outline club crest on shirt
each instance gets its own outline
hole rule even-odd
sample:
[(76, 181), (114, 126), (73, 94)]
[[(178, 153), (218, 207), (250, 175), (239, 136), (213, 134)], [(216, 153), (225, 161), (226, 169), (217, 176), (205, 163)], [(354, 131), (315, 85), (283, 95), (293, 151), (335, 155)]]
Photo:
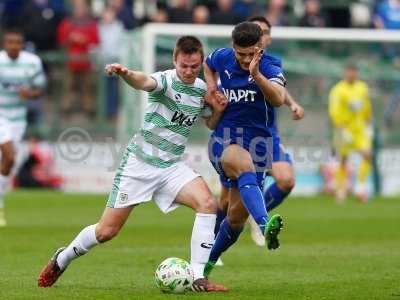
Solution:
[(178, 94), (175, 94), (174, 99), (175, 97), (175, 99), (178, 103), (181, 101), (182, 95), (180, 93), (176, 93)]
[(126, 203), (128, 200), (128, 194), (124, 193), (120, 193), (119, 198), (119, 202), (122, 204)]

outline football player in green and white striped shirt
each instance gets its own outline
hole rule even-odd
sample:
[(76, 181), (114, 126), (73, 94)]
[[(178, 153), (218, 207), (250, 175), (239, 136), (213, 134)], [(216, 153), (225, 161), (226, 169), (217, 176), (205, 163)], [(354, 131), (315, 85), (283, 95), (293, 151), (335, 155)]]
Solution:
[(116, 173), (112, 189), (103, 215), (98, 223), (84, 228), (66, 248), (60, 248), (39, 275), (38, 284), (42, 287), (52, 286), (70, 263), (74, 259), (88, 252), (91, 248), (116, 236), (136, 205), (153, 200), (165, 214), (180, 205), (188, 206), (196, 212), (191, 241), (191, 263), (195, 278), (192, 288), (197, 291), (227, 291), (225, 287), (210, 282), (202, 275), (214, 241), (214, 230), (217, 206), (205, 181), (181, 160), (192, 126), (199, 117), (204, 117), (208, 126), (214, 128), (227, 104), (225, 97), (217, 93), (209, 97), (208, 101), (212, 105), (212, 110), (205, 105), (206, 83), (197, 77), (201, 69), (204, 56), (201, 43), (196, 37), (186, 36), (178, 39), (174, 52), (174, 61), (175, 69), (155, 73), (150, 76), (141, 72), (129, 70), (120, 64), (106, 65), (106, 71), (109, 75), (117, 74), (135, 89), (147, 91), (149, 102), (146, 111), (142, 128), (129, 144)]
[(4, 195), (8, 186), (10, 174), (13, 168), (16, 152), (25, 132), (27, 123), (26, 118), (27, 111), (26, 100), (38, 98), (42, 95), (46, 81), (40, 58), (33, 54), (23, 51), (24, 38), (21, 32), (13, 29), (9, 29), (4, 32), (3, 39), (4, 50), (0, 51), (0, 149), (1, 153), (0, 176), (0, 226), (6, 226), (4, 210)]

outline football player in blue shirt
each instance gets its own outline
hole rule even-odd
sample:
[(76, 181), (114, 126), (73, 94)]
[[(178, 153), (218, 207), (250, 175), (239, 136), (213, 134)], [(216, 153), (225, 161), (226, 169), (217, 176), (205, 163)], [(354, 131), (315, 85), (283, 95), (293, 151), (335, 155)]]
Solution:
[[(282, 159), (284, 160), (273, 161), (266, 175), (274, 177), (274, 182), (269, 186), (264, 188), (264, 196), (267, 212), (275, 208), (282, 203), (292, 190), (295, 184), (294, 172), (291, 160), (289, 154), (287, 154), (277, 156), (278, 159)], [(265, 17), (261, 16), (255, 16), (247, 20), (259, 25), (262, 31), (261, 43), (263, 50), (272, 42), (271, 35), (271, 25)], [(228, 206), (229, 198), (229, 189), (222, 184), (219, 202), (219, 206), (215, 230), (215, 235), (219, 230), (220, 224), (225, 217)], [(293, 120), (301, 120), (304, 116), (304, 110), (293, 98), (287, 90), (286, 92), (284, 104), (291, 110)], [(265, 246), (265, 238), (252, 218), (249, 218), (251, 226), (251, 235), (254, 242), (259, 246)]]
[[(275, 109), (284, 103), (286, 94), (285, 81), (282, 71), (280, 60), (264, 54), (261, 45), (262, 30), (259, 25), (251, 22), (244, 22), (235, 26), (232, 34), (233, 48), (223, 48), (215, 50), (207, 59), (204, 65), (205, 76), (209, 95), (217, 95), (223, 93), (228, 100), (228, 105), (209, 141), (209, 154), (211, 162), (220, 176), (221, 183), (229, 189), (229, 204), (226, 218), (222, 222), (213, 247), (205, 274), (208, 275), (220, 255), (230, 247), (237, 240), (250, 213), (253, 218), (266, 237), (268, 249), (275, 249), (279, 247), (278, 235), (283, 225), (282, 219), (278, 214), (269, 218), (266, 209), (262, 189), (264, 178), (264, 170), (274, 162), (284, 160), (285, 153), (281, 149), (276, 124)], [(217, 80), (218, 76), (220, 81), (219, 88)], [(215, 100), (219, 97), (210, 97)]]

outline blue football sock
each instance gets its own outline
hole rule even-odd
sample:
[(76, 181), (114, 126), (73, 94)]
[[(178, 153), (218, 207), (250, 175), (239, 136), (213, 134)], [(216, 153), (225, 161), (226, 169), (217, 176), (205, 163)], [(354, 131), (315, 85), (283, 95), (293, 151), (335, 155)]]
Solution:
[(225, 219), (226, 215), (225, 211), (224, 211), (219, 208), (217, 210), (216, 218), (216, 222), (214, 230), (215, 237), (216, 237), (218, 233), (220, 228), (221, 222)]
[(265, 228), (269, 218), (267, 212), (263, 195), (259, 186), (258, 186), (256, 174), (253, 172), (243, 172), (238, 178), (238, 185), (241, 197), (245, 207), (250, 214), (258, 225), (263, 233), (265, 232)]
[(214, 242), (214, 244), (211, 250), (209, 261), (216, 263), (216, 262), (223, 252), (224, 252), (231, 246), (235, 243), (243, 230), (243, 228), (237, 229), (233, 229), (230, 225), (226, 217), (222, 222), (220, 226), (220, 229)]
[(289, 195), (290, 192), (285, 192), (280, 189), (277, 185), (276, 183), (273, 183), (266, 191), (264, 195), (266, 206), (267, 211), (270, 211), (281, 204), (285, 198)]

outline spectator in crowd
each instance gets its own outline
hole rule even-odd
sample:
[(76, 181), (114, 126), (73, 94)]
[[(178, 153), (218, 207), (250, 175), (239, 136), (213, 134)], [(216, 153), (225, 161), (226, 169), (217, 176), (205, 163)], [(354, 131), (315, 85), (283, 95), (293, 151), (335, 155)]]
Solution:
[(234, 1), (233, 10), (240, 18), (240, 21), (244, 21), (248, 19), (248, 18), (253, 15), (258, 13), (261, 9), (260, 5), (258, 4), (256, 0), (237, 0), (239, 1)]
[(381, 29), (400, 29), (400, 0), (386, 0), (379, 4), (373, 21), (376, 28)]
[[(400, 0), (387, 0), (381, 2), (377, 7), (376, 13), (373, 20), (376, 28), (380, 29), (399, 30), (400, 28)], [(385, 121), (388, 126), (391, 126), (394, 113), (395, 113), (397, 108), (400, 103), (400, 82), (398, 81), (396, 85), (395, 92), (390, 101), (388, 105), (385, 109), (384, 116)], [(388, 59), (392, 60), (395, 66), (400, 69), (400, 47), (395, 44), (383, 44), (383, 50), (385, 55)]]
[(67, 90), (62, 101), (62, 109), (64, 113), (68, 114), (72, 112), (72, 103), (77, 100), (82, 101), (82, 105), (85, 112), (88, 116), (93, 116), (94, 112), (92, 66), (90, 55), (92, 48), (97, 46), (99, 42), (98, 29), (96, 22), (90, 15), (88, 6), (85, 0), (76, 0), (72, 2), (73, 8), (73, 13), (72, 17), (68, 17), (63, 20), (58, 29), (58, 39), (61, 45), (65, 47), (67, 51), (67, 67), (68, 71), (65, 81), (65, 85)]
[(172, 4), (172, 5), (167, 8), (167, 11), (169, 22), (174, 23), (191, 23), (192, 19), (192, 13), (190, 7), (190, 1), (188, 0), (174, 0)]
[(321, 12), (320, 4), (319, 0), (306, 0), (305, 3), (305, 11), (299, 22), (299, 26), (308, 27), (325, 27), (326, 25), (326, 19)]
[(120, 0), (109, 0), (109, 5), (111, 9), (115, 10), (116, 15), (118, 20), (120, 20), (124, 26), (125, 30), (130, 30), (134, 28), (138, 25), (138, 23), (134, 16), (133, 11), (132, 2), (128, 3), (128, 1)]
[(272, 26), (285, 26), (289, 25), (289, 19), (287, 14), (285, 11), (286, 4), (286, 0), (270, 0), (268, 4), (267, 13), (266, 11), (265, 18), (270, 22)]
[(138, 21), (138, 26), (140, 26), (145, 23), (151, 21), (152, 16), (154, 15), (159, 7), (157, 1), (158, 0), (135, 0), (134, 3), (134, 13), (135, 17)]
[(151, 22), (160, 23), (167, 23), (169, 20), (168, 14), (166, 10), (167, 9), (162, 8), (158, 8), (155, 12), (150, 18)]
[(204, 5), (197, 5), (193, 10), (193, 18), (192, 23), (197, 24), (205, 24), (209, 23), (210, 13), (208, 8)]
[(22, 24), (26, 39), (26, 44), (31, 43), (33, 49), (40, 51), (54, 50), (57, 46), (57, 36), (56, 29), (64, 17), (64, 12), (63, 8), (55, 5), (49, 0), (29, 0), (24, 7)]
[[(116, 47), (116, 45), (121, 45), (123, 37), (124, 28), (121, 22), (116, 19), (115, 11), (110, 8), (106, 8), (103, 12), (101, 21), (99, 25), (100, 45), (100, 51), (101, 65), (103, 65), (120, 62), (121, 51), (120, 47)], [(119, 81), (118, 76), (104, 76), (105, 83), (104, 87), (105, 89), (104, 93), (105, 97), (106, 115), (109, 120), (113, 120), (117, 117), (119, 98)]]
[(211, 23), (214, 24), (236, 24), (240, 22), (240, 17), (233, 10), (233, 1), (231, 0), (216, 0), (217, 8), (212, 12), (211, 17)]
[[(25, 34), (25, 49), (31, 52), (56, 50), (57, 46), (57, 33), (56, 29), (64, 17), (65, 13), (64, 5), (60, 1), (40, 0), (28, 0), (25, 4), (21, 16), (21, 27)], [(29, 129), (39, 126), (42, 120), (43, 110), (43, 103), (41, 98), (37, 100), (27, 100), (27, 118)], [(48, 76), (51, 77), (52, 70), (50, 64), (44, 63), (44, 68)], [(51, 80), (48, 88), (51, 89)]]

